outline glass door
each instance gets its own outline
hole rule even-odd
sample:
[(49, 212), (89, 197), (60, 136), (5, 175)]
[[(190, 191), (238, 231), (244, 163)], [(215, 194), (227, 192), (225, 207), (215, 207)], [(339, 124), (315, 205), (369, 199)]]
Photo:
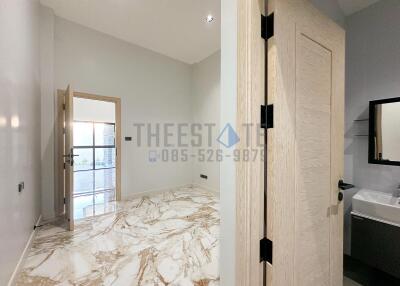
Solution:
[(114, 211), (115, 208), (116, 168), (115, 123), (109, 123), (74, 121), (74, 154), (79, 156), (75, 157), (74, 174), (74, 218), (78, 219)]

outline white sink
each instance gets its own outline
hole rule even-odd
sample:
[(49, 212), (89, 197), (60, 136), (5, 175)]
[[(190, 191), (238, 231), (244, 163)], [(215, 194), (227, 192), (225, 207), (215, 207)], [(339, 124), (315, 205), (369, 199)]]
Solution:
[(373, 219), (381, 221), (387, 223), (394, 224), (400, 226), (400, 199), (392, 196), (391, 194), (374, 191), (366, 189), (362, 189), (352, 198), (353, 212), (354, 214), (367, 217)]

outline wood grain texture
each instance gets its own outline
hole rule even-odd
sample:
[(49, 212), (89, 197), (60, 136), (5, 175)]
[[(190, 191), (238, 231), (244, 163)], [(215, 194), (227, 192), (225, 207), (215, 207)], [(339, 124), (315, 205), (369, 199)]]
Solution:
[(331, 52), (307, 37), (300, 31), (296, 31), (296, 124), (295, 177), (296, 184), (295, 195), (295, 249), (294, 264), (295, 270), (294, 279), (297, 285), (330, 285), (330, 212), (330, 197), (331, 187), (330, 183), (331, 169), (331, 76)]
[[(74, 135), (73, 130), (73, 120), (74, 122), (73, 111), (74, 108), (73, 103), (73, 93), (72, 89), (69, 85), (65, 92), (64, 100), (65, 108), (65, 144), (64, 155), (73, 154), (74, 143), (73, 139)], [(73, 198), (74, 184), (74, 172), (73, 164), (71, 164), (67, 161), (65, 165), (65, 215), (67, 220), (67, 224), (68, 230), (73, 231), (74, 229), (74, 202)], [(72, 156), (69, 160), (75, 160)]]
[[(274, 242), (273, 228), (274, 230), (274, 216), (275, 210), (273, 186), (274, 186), (275, 182), (273, 166), (274, 158), (274, 152), (275, 144), (273, 140), (274, 136), (274, 128), (267, 130), (267, 178), (267, 186), (266, 190), (267, 194), (267, 219), (266, 226), (267, 238)], [(267, 70), (268, 78), (267, 92), (268, 96), (267, 103), (274, 105), (275, 101), (277, 87), (276, 86), (277, 82), (276, 67), (277, 60), (276, 53), (277, 53), (276, 48), (275, 38), (273, 37), (268, 40), (268, 50), (267, 48), (268, 64)], [(266, 285), (272, 285), (273, 277), (273, 269), (271, 264), (267, 263), (266, 266)], [(274, 13), (274, 1), (268, 1), (268, 8), (269, 14)], [(273, 260), (275, 260), (275, 256), (273, 253)]]
[(238, 87), (237, 110), (237, 133), (241, 139), (236, 148), (236, 152), (258, 155), (250, 160), (241, 159), (236, 166), (236, 227), (237, 231), (236, 240), (236, 285), (262, 285), (262, 265), (259, 261), (259, 242), (263, 235), (263, 201), (264, 179), (264, 164), (262, 160), (262, 153), (264, 148), (260, 126), (260, 107), (264, 102), (264, 66), (265, 48), (264, 41), (261, 37), (261, 14), (264, 10), (263, 1), (259, 0), (238, 0)]
[(56, 136), (55, 147), (55, 169), (57, 170), (55, 178), (55, 213), (57, 217), (65, 216), (64, 200), (65, 194), (64, 190), (65, 186), (64, 163), (64, 159), (63, 157), (65, 148), (64, 141), (64, 126), (65, 118), (63, 106), (64, 104), (64, 97), (65, 91), (59, 90), (57, 92), (56, 107), (57, 111), (56, 116), (55, 132)]
[(343, 227), (343, 205), (338, 203), (338, 193), (337, 182), (343, 176), (344, 104), (344, 31), (305, 0), (273, 0), (269, 2), (275, 14), (275, 36), (270, 40), (268, 53), (270, 70), (268, 104), (273, 103), (275, 108), (274, 129), (268, 131), (268, 208), (270, 213), (268, 235), (274, 242), (273, 265), (268, 265), (268, 285), (279, 286), (304, 285), (325, 285), (338, 286), (342, 285)]

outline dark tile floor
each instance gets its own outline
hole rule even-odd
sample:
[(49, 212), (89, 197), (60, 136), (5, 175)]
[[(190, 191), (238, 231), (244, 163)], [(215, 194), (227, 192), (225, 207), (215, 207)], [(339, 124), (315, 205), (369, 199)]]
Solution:
[(363, 286), (400, 286), (400, 280), (381, 271), (370, 267), (356, 260), (349, 256), (345, 255), (344, 260), (344, 275), (354, 281)]

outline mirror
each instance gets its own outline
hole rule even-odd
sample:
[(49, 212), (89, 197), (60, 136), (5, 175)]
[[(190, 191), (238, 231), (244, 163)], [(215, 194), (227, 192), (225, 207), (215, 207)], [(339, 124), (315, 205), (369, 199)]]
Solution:
[(369, 163), (373, 164), (394, 165), (400, 166), (400, 97), (394, 98), (374, 101), (370, 101), (369, 112)]

